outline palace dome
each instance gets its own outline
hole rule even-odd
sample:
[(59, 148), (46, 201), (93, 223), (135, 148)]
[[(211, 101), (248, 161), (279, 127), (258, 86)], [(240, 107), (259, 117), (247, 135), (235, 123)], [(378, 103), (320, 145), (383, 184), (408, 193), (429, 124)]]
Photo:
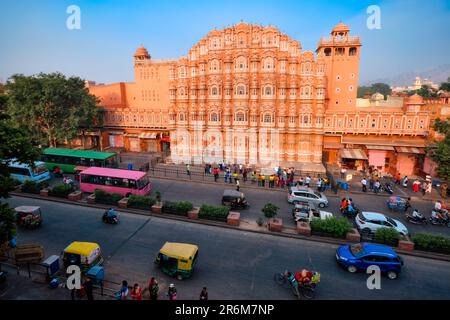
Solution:
[(140, 46), (136, 51), (134, 55), (134, 57), (141, 56), (149, 57), (150, 56), (146, 48), (142, 46)]
[(350, 31), (349, 27), (343, 23), (341, 22), (335, 26), (332, 30), (332, 32), (346, 32)]

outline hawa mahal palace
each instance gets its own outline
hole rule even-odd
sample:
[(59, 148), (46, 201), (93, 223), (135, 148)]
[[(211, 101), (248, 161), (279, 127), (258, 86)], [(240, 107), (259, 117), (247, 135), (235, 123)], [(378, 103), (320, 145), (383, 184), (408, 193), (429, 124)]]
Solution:
[(105, 111), (103, 127), (96, 133), (90, 133), (97, 138), (91, 141), (102, 149), (117, 148), (138, 152), (170, 152), (171, 163), (237, 163), (267, 167), (278, 165), (289, 166), (308, 171), (323, 171), (323, 163), (334, 163), (356, 169), (372, 165), (382, 171), (393, 173), (397, 170), (406, 175), (417, 174), (417, 170), (433, 171), (435, 164), (425, 156), (424, 147), (433, 135), (430, 126), (435, 117), (448, 114), (448, 98), (425, 101), (421, 96), (381, 98), (375, 95), (368, 99), (357, 99), (357, 94), (361, 46), (360, 37), (350, 35), (349, 27), (341, 22), (333, 28), (330, 35), (319, 40), (315, 52), (303, 50), (301, 44), (272, 26), (263, 27), (242, 22), (222, 30), (213, 30), (191, 48), (185, 57), (173, 60), (154, 60), (145, 47), (139, 47), (134, 54), (134, 82), (128, 83), (121, 82), (103, 85), (87, 84), (88, 90), (99, 98)]

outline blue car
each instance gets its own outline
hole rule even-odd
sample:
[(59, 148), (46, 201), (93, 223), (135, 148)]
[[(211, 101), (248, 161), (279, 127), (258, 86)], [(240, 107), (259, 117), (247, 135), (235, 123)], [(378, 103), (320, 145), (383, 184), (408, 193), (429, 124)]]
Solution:
[(358, 244), (347, 245), (343, 245), (338, 248), (336, 252), (336, 258), (338, 263), (351, 273), (355, 273), (359, 270), (366, 271), (369, 266), (374, 265), (378, 266), (382, 272), (386, 274), (388, 278), (392, 280), (397, 278), (403, 265), (403, 259), (395, 253), (393, 249), (388, 246), (370, 243), (356, 243)]

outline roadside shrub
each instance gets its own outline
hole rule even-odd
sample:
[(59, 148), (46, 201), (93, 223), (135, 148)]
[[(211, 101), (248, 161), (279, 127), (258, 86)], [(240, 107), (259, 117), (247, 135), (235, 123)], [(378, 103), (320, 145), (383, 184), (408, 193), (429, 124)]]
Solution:
[(48, 184), (47, 182), (43, 182), (37, 183), (35, 181), (27, 180), (22, 184), (21, 189), (22, 192), (30, 193), (39, 194), (40, 190), (45, 188), (49, 185)]
[(230, 210), (231, 209), (227, 206), (213, 206), (205, 204), (201, 206), (199, 213), (199, 218), (210, 219), (215, 220), (226, 221), (227, 218)]
[(321, 219), (313, 219), (310, 223), (311, 230), (317, 232), (321, 232), (330, 234), (336, 237), (341, 237), (341, 238), (345, 237), (347, 233), (351, 230), (352, 224), (346, 218), (342, 217), (330, 217), (323, 220)]
[(158, 191), (155, 192), (155, 197), (157, 202), (161, 202), (161, 193)]
[(261, 211), (263, 212), (265, 217), (267, 218), (271, 218), (275, 217), (278, 213), (278, 210), (279, 208), (271, 203), (267, 203), (262, 209)]
[(377, 242), (385, 244), (394, 246), (398, 245), (398, 241), (399, 241), (401, 236), (399, 232), (392, 228), (381, 228), (377, 230), (376, 229), (374, 240)]
[(187, 215), (187, 212), (193, 209), (193, 205), (191, 202), (185, 201), (180, 201), (178, 202), (164, 202), (162, 210), (165, 213), (183, 215)]
[(415, 248), (421, 250), (432, 251), (444, 253), (450, 253), (450, 237), (445, 237), (445, 236), (423, 233), (416, 233), (411, 240), (415, 243)]
[(70, 193), (74, 191), (75, 188), (73, 186), (65, 184), (60, 184), (51, 188), (49, 192), (49, 195), (59, 197), (67, 198)]
[(95, 200), (97, 202), (107, 204), (117, 205), (117, 202), (121, 200), (124, 197), (120, 194), (116, 193), (109, 193), (101, 189), (96, 189), (94, 190)]
[(128, 206), (134, 208), (142, 208), (149, 209), (157, 202), (154, 198), (146, 196), (132, 195), (130, 195), (128, 199)]

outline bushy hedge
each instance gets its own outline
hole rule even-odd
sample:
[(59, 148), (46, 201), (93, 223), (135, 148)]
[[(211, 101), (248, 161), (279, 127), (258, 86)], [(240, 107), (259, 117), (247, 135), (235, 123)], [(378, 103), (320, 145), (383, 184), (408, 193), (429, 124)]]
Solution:
[(399, 232), (392, 228), (380, 228), (376, 230), (374, 240), (377, 242), (393, 246), (397, 246), (400, 239), (400, 235)]
[(347, 233), (351, 230), (352, 224), (346, 218), (342, 217), (331, 217), (324, 219), (313, 219), (310, 223), (311, 230), (317, 232), (321, 232), (330, 234), (336, 237), (341, 237), (339, 238), (345, 237)]
[(191, 202), (187, 201), (169, 202), (168, 201), (163, 203), (162, 212), (165, 213), (183, 215), (187, 215), (187, 212), (193, 209), (193, 205)]
[(445, 237), (445, 236), (423, 233), (418, 233), (413, 236), (411, 240), (415, 243), (415, 249), (445, 253), (450, 253), (450, 237)]
[(216, 220), (225, 221), (227, 220), (227, 217), (229, 213), (230, 209), (228, 206), (217, 206), (205, 205), (205, 204), (201, 206), (199, 213), (199, 218)]
[(120, 194), (116, 193), (109, 193), (101, 189), (96, 189), (94, 190), (95, 200), (96, 202), (106, 204), (117, 205), (117, 202), (121, 200), (124, 197)]
[(67, 198), (69, 194), (75, 190), (75, 189), (73, 186), (65, 184), (60, 184), (51, 188), (49, 192), (49, 195), (57, 197)]
[(27, 193), (39, 194), (40, 190), (46, 188), (48, 185), (49, 184), (45, 181), (37, 183), (34, 181), (28, 180), (24, 182), (21, 187), (21, 191)]
[(130, 195), (128, 199), (128, 207), (135, 208), (141, 208), (149, 209), (157, 202), (154, 198), (146, 196), (134, 195)]

